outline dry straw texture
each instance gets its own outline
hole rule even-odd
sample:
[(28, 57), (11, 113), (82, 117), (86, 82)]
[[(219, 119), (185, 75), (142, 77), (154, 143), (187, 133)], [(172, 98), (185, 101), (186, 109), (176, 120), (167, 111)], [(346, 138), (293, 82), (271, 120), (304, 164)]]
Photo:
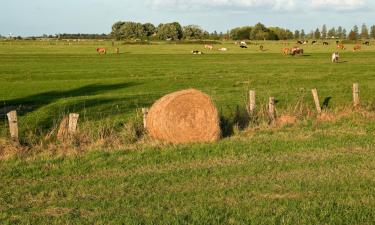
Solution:
[(153, 105), (148, 114), (146, 122), (147, 122), (147, 130), (150, 136), (155, 139), (175, 144), (199, 142), (213, 142), (219, 140), (221, 132), (220, 133), (219, 118), (217, 110), (209, 96), (195, 89), (190, 89), (169, 94), (161, 98)]

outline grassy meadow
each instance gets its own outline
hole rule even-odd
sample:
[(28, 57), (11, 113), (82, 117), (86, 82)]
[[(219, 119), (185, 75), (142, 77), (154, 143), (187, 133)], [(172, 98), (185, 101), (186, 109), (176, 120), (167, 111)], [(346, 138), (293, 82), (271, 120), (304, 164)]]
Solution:
[[(156, 143), (143, 138), (119, 149), (105, 148), (105, 144), (86, 150), (78, 148), (66, 152), (49, 147), (36, 153), (28, 147), (18, 154), (0, 161), (0, 224), (373, 224), (375, 216), (375, 97), (375, 45), (363, 46), (361, 52), (352, 52), (353, 44), (346, 45), (346, 50), (340, 50), (341, 62), (333, 65), (330, 60), (331, 53), (336, 50), (334, 43), (303, 46), (305, 56), (282, 56), (281, 48), (295, 46), (293, 42), (285, 46), (283, 42), (261, 42), (265, 51), (259, 51), (259, 45), (249, 45), (249, 49), (241, 49), (230, 42), (215, 45), (215, 51), (204, 50), (202, 44), (177, 44), (155, 43), (151, 45), (124, 45), (117, 41), (113, 47), (110, 41), (67, 42), (63, 41), (0, 41), (0, 124), (0, 155), (13, 151), (4, 148), (8, 134), (6, 112), (10, 109), (18, 109), (21, 141), (25, 146), (50, 144), (45, 139), (68, 112), (80, 113), (80, 130), (89, 129), (101, 136), (111, 131), (102, 129), (106, 125), (118, 129), (136, 117), (141, 107), (150, 107), (155, 100), (168, 93), (187, 88), (197, 88), (210, 95), (224, 117), (231, 118), (236, 107), (245, 107), (248, 89), (257, 90), (258, 109), (264, 110), (269, 96), (277, 98), (278, 116), (299, 113), (298, 121), (271, 126), (265, 123), (254, 123), (217, 143), (209, 144), (171, 145)], [(324, 117), (316, 118), (311, 92), (311, 88), (317, 88), (322, 102), (326, 100)], [(351, 88), (354, 81), (360, 84), (361, 109), (354, 110), (351, 106), (352, 98)], [(100, 56), (94, 51), (98, 47), (106, 47), (109, 53)], [(191, 55), (190, 50), (202, 50), (205, 55)], [(227, 52), (216, 51), (222, 47), (229, 48)], [(120, 48), (121, 54), (114, 54), (116, 46)]]

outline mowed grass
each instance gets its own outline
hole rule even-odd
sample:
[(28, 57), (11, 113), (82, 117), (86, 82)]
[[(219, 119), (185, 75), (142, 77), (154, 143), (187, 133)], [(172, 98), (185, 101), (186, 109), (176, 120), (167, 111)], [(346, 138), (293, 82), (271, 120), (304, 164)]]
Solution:
[[(220, 110), (233, 110), (236, 106), (245, 104), (247, 90), (256, 89), (259, 105), (265, 105), (269, 96), (274, 96), (278, 101), (278, 109), (282, 110), (294, 105), (301, 95), (301, 88), (305, 91), (308, 101), (312, 104), (310, 88), (318, 88), (322, 101), (328, 97), (332, 97), (330, 104), (333, 108), (338, 105), (348, 104), (351, 100), (351, 87), (353, 82), (359, 82), (361, 86), (361, 97), (364, 102), (372, 101), (375, 88), (375, 46), (364, 46), (361, 52), (351, 53), (352, 45), (347, 45), (347, 50), (341, 52), (342, 63), (333, 65), (330, 61), (331, 52), (335, 50), (334, 42), (328, 48), (321, 45), (313, 46), (304, 46), (306, 55), (302, 57), (289, 57), (281, 55), (281, 49), (285, 47), (281, 42), (264, 42), (265, 51), (261, 52), (258, 45), (250, 45), (248, 49), (241, 49), (232, 43), (215, 45), (215, 49), (222, 47), (230, 48), (228, 52), (208, 51), (202, 49), (204, 45), (170, 44), (140, 45), (121, 45), (117, 42), (114, 48), (110, 42), (71, 42), (71, 46), (64, 42), (37, 42), (0, 42), (0, 99), (2, 107), (6, 109), (19, 105), (21, 132), (35, 131), (42, 127), (48, 129), (68, 112), (77, 112), (84, 116), (80, 118), (91, 122), (105, 119), (122, 120), (135, 113), (136, 108), (149, 107), (158, 98), (168, 93), (185, 88), (197, 88), (211, 95)], [(108, 47), (108, 54), (104, 56), (96, 55), (95, 47)], [(190, 55), (193, 49), (203, 50), (205, 55)], [(120, 47), (121, 55), (114, 54), (115, 47)], [(291, 43), (288, 47), (295, 46)]]
[[(133, 150), (104, 151), (100, 149), (71, 156), (56, 156), (45, 154), (25, 158), (21, 156), (0, 162), (0, 224), (21, 224), (373, 224), (375, 216), (375, 150), (375, 118), (372, 112), (351, 112), (327, 121), (318, 121), (311, 118), (290, 126), (251, 128), (214, 144), (199, 144), (174, 146), (141, 144)], [(275, 42), (264, 43), (266, 51), (262, 52), (255, 45), (244, 51), (230, 43), (216, 46), (230, 48), (225, 54), (215, 51), (199, 56), (188, 54), (193, 49), (203, 50), (201, 45), (119, 45), (124, 54), (95, 55), (95, 47), (112, 46), (106, 42), (72, 44), (36, 42), (2, 42), (0, 47), (0, 98), (4, 107), (19, 106), (21, 132), (40, 130), (48, 132), (53, 122), (68, 112), (80, 112), (84, 123), (93, 123), (104, 120), (126, 121), (139, 107), (149, 107), (156, 99), (169, 92), (186, 88), (198, 88), (211, 95), (220, 110), (234, 110), (237, 105), (244, 105), (246, 93), (249, 89), (257, 90), (258, 104), (265, 105), (269, 96), (278, 98), (277, 108), (280, 112), (296, 105), (304, 88), (308, 103), (314, 108), (309, 89), (317, 87), (321, 98), (332, 97), (329, 109), (351, 104), (351, 86), (353, 82), (361, 83), (361, 101), (368, 106), (373, 102), (375, 87), (375, 46), (365, 47), (362, 52), (341, 51), (342, 63), (332, 64), (329, 58), (335, 46), (305, 46), (306, 57), (287, 57), (280, 54), (283, 44)], [(1, 127), (1, 135), (7, 135), (5, 115)]]

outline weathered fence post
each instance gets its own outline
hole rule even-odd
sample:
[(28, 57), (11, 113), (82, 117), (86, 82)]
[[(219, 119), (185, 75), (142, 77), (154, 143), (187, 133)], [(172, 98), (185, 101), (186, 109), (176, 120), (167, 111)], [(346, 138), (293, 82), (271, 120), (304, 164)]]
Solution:
[(353, 103), (354, 107), (358, 107), (360, 105), (359, 92), (359, 85), (358, 83), (354, 83), (353, 86)]
[(149, 112), (148, 108), (142, 108), (143, 119), (143, 123), (144, 129), (147, 129), (147, 120), (148, 110)]
[(249, 93), (249, 113), (252, 114), (253, 114), (256, 108), (256, 92), (254, 90), (250, 90)]
[(321, 109), (319, 98), (317, 89), (312, 89), (312, 93), (314, 100), (317, 112), (319, 113), (317, 114), (321, 114), (322, 110), (322, 107)]
[(69, 118), (68, 131), (69, 134), (74, 134), (77, 130), (78, 121), (79, 117), (79, 114), (74, 113), (70, 113), (72, 114), (69, 114)]
[(8, 113), (7, 114), (7, 115), (9, 123), (10, 134), (13, 141), (17, 142), (19, 141), (18, 126), (17, 113), (16, 111), (12, 111)]
[(276, 118), (276, 112), (275, 103), (275, 99), (274, 97), (270, 97), (269, 100), (269, 108), (268, 106), (269, 114), (270, 118), (272, 123), (274, 123)]

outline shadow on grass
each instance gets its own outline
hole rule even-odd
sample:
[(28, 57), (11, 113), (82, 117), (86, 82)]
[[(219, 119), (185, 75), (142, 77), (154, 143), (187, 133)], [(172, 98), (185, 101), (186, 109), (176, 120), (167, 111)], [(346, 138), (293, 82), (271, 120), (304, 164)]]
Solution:
[(3, 102), (3, 107), (0, 106), (0, 116), (3, 116), (7, 113), (12, 110), (17, 110), (19, 115), (24, 115), (31, 112), (35, 111), (44, 106), (46, 106), (64, 98), (69, 98), (83, 96), (91, 96), (100, 94), (109, 91), (117, 90), (139, 85), (138, 83), (130, 82), (114, 84), (94, 84), (88, 85), (75, 89), (63, 91), (51, 91), (33, 95), (22, 98), (15, 99)]

